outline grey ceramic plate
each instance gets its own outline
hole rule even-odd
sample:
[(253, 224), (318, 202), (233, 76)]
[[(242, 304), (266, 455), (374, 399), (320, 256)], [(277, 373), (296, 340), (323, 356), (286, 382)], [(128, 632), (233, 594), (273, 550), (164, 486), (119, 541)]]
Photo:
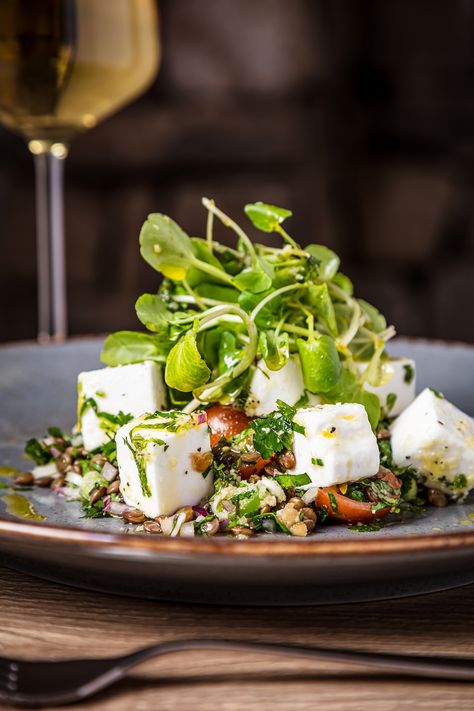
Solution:
[[(286, 604), (335, 603), (414, 594), (474, 582), (474, 501), (433, 510), (395, 522), (376, 533), (357, 533), (340, 526), (325, 527), (307, 539), (265, 536), (243, 541), (228, 539), (171, 539), (134, 533), (133, 527), (111, 519), (82, 520), (78, 506), (69, 504), (49, 490), (36, 489), (27, 494), (37, 511), (47, 518), (40, 523), (22, 520), (7, 514), (4, 497), (8, 490), (0, 489), (0, 560), (5, 564), (48, 579), (109, 592), (176, 601), (218, 602), (232, 604)], [(44, 347), (26, 344), (0, 348), (0, 464), (26, 468), (21, 452), (26, 438), (43, 434), (50, 423), (67, 428), (74, 422), (76, 373), (99, 366), (100, 340), (91, 339)], [(398, 339), (391, 347), (392, 354), (415, 357), (418, 365), (418, 386), (433, 385), (468, 413), (474, 413), (474, 346)]]

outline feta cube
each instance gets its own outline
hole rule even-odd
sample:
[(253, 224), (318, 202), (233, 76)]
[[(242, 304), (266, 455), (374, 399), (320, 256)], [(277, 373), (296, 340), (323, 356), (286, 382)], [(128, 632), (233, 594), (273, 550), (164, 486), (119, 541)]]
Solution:
[(305, 391), (302, 372), (298, 354), (290, 357), (285, 365), (279, 370), (275, 371), (268, 369), (263, 359), (258, 361), (251, 379), (248, 398), (245, 405), (246, 414), (253, 417), (267, 414), (275, 410), (279, 399), (292, 406), (304, 395)]
[[(408, 358), (391, 358), (384, 362), (385, 369), (389, 378), (387, 382), (377, 387), (365, 383), (365, 389), (376, 394), (379, 398), (382, 407), (389, 416), (397, 416), (408, 407), (415, 397), (416, 374), (415, 361)], [(367, 363), (356, 363), (360, 374), (364, 372), (367, 367)], [(393, 397), (395, 395), (395, 399), (392, 405)]]
[(120, 412), (134, 416), (166, 408), (166, 390), (163, 382), (161, 366), (151, 361), (140, 363), (106, 368), (80, 373), (78, 377), (78, 427), (82, 434), (85, 448), (90, 451), (106, 443), (115, 435), (118, 425), (97, 413), (107, 413), (116, 417)]
[(430, 388), (425, 388), (414, 401), (391, 425), (391, 442), (394, 463), (399, 466), (412, 466), (425, 475), (427, 485), (454, 496), (465, 495), (474, 485), (474, 420)]
[(204, 475), (212, 460), (209, 431), (206, 420), (202, 413), (189, 415), (179, 411), (170, 411), (159, 414), (143, 415), (121, 427), (116, 434), (117, 453), (120, 481), (120, 490), (126, 503), (139, 509), (150, 517), (172, 514), (184, 506), (197, 504), (211, 493), (214, 479), (211, 474)]
[(304, 427), (304, 435), (295, 431), (293, 450), (296, 462), (293, 473), (307, 473), (314, 485), (322, 487), (354, 481), (377, 474), (379, 467), (379, 451), (376, 438), (372, 430), (364, 406), (354, 403), (324, 404), (298, 410), (293, 421)]

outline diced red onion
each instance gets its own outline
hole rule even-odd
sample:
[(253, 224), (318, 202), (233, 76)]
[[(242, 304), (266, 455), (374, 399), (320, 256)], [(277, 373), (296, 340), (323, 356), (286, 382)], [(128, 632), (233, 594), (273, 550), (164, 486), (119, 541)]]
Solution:
[(226, 519), (219, 522), (219, 529), (222, 531), (226, 531), (228, 527), (229, 521), (230, 520)]
[(43, 446), (49, 447), (55, 444), (56, 441), (55, 438), (50, 436), (43, 439), (42, 442), (45, 445)]
[(197, 418), (198, 424), (203, 424), (201, 423), (207, 422), (207, 416), (206, 412), (198, 412), (197, 414)]
[(49, 449), (50, 454), (55, 458), (57, 458), (59, 455), (60, 457), (61, 451), (60, 450), (53, 446), (52, 445)]
[(104, 505), (103, 509), (105, 513), (112, 515), (119, 516), (123, 516), (123, 514), (132, 510), (133, 510), (133, 507), (127, 505), (119, 502), (113, 501), (109, 500), (106, 504), (104, 499)]
[(209, 512), (203, 507), (198, 505), (196, 505), (192, 507), (193, 512), (199, 515), (200, 516), (206, 517), (207, 516)]
[(118, 473), (118, 469), (109, 462), (106, 462), (103, 467), (101, 471), (101, 475), (110, 483), (115, 479)]

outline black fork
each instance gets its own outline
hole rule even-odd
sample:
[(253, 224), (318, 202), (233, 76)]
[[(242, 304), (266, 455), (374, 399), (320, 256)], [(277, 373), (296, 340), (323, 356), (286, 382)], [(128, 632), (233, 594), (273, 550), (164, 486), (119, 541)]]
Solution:
[(50, 662), (33, 662), (16, 659), (0, 658), (0, 700), (22, 706), (56, 705), (81, 701), (122, 679), (131, 668), (151, 658), (170, 653), (200, 649), (220, 649), (275, 654), (368, 666), (383, 671), (405, 676), (466, 681), (474, 681), (474, 660), (469, 658), (389, 654), (273, 643), (196, 639), (160, 643), (123, 656), (104, 659), (85, 659)]

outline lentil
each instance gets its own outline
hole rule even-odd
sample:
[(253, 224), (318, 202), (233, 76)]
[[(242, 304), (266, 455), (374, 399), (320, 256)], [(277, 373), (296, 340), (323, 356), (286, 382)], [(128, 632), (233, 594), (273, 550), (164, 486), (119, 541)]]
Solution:
[(287, 450), (280, 454), (277, 461), (284, 469), (290, 469), (294, 468), (296, 464), (296, 460), (294, 454), (289, 450)]
[(18, 486), (29, 486), (34, 483), (34, 475), (30, 472), (21, 472), (14, 478), (13, 483)]
[(130, 523), (137, 524), (145, 522), (145, 514), (137, 509), (131, 509), (130, 511), (126, 511), (122, 516), (124, 520)]
[(120, 481), (116, 478), (107, 488), (107, 493), (110, 494), (114, 494), (119, 493)]
[(68, 453), (64, 452), (55, 459), (55, 463), (58, 470), (61, 474), (65, 473), (68, 469), (72, 463), (72, 458)]
[(429, 488), (427, 491), (427, 497), (429, 502), (432, 506), (439, 507), (446, 507), (448, 504), (448, 500), (446, 495), (442, 492), (435, 489)]
[(147, 533), (153, 534), (157, 534), (161, 533), (161, 528), (160, 524), (156, 521), (152, 520), (147, 520), (143, 522), (144, 529), (145, 529)]
[(219, 522), (217, 518), (208, 521), (202, 524), (201, 531), (204, 535), (209, 536), (213, 536), (218, 532), (219, 528)]
[(35, 485), (42, 488), (46, 488), (50, 487), (54, 479), (50, 476), (43, 476), (45, 477), (40, 477), (35, 480)]
[(93, 491), (89, 498), (89, 501), (91, 505), (96, 503), (97, 502), (106, 494), (107, 494), (107, 487), (103, 486), (98, 488)]
[(184, 513), (185, 515), (184, 522), (188, 522), (192, 520), (193, 520), (193, 511), (191, 506), (187, 506), (179, 509), (175, 514), (179, 514)]
[(249, 538), (249, 537), (253, 536), (254, 532), (251, 528), (244, 526), (234, 526), (234, 527), (230, 529), (232, 533), (235, 537), (244, 538)]

